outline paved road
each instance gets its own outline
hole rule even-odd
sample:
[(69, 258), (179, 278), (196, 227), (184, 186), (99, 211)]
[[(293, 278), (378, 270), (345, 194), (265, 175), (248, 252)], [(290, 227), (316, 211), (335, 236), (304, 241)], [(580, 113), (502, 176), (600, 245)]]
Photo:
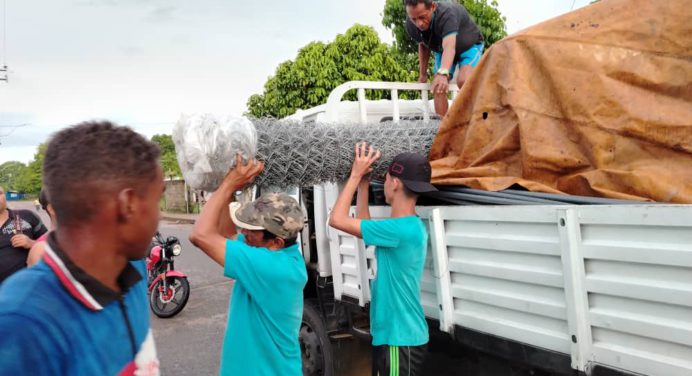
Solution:
[[(176, 268), (188, 275), (191, 288), (191, 294), (187, 305), (182, 312), (175, 317), (167, 319), (161, 319), (151, 314), (151, 318), (160, 361), (162, 374), (167, 376), (190, 375), (201, 376), (218, 374), (218, 368), (222, 343), (226, 325), (228, 306), (233, 284), (232, 280), (223, 277), (222, 268), (211, 261), (200, 251), (191, 245), (188, 240), (191, 225), (162, 221), (159, 228), (164, 236), (177, 236), (180, 240), (184, 251), (176, 261)], [(479, 357), (470, 355), (464, 350), (431, 344), (426, 366), (426, 375), (445, 376), (459, 375), (476, 376), (495, 375), (499, 376), (528, 375), (532, 373), (517, 372), (491, 358), (484, 356)], [(369, 347), (355, 340), (346, 340), (339, 344), (341, 350), (350, 353), (349, 369), (341, 371), (338, 376), (350, 376), (369, 375)], [(31, 202), (12, 202), (9, 207), (35, 210)], [(47, 225), (51, 222), (43, 210), (38, 213)]]
[(181, 313), (170, 319), (160, 319), (152, 314), (152, 323), (160, 359), (162, 375), (217, 375), (221, 349), (226, 323), (229, 300), (233, 284), (232, 280), (225, 278), (221, 267), (213, 262), (187, 240), (192, 226), (162, 222), (159, 229), (164, 236), (175, 236), (179, 238), (184, 251), (176, 260), (176, 268), (188, 275), (191, 291), (188, 303)]

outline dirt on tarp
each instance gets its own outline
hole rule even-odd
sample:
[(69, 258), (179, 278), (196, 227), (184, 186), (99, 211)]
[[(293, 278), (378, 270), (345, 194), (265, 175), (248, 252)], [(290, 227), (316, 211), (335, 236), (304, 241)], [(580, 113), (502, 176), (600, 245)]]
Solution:
[(508, 37), (492, 46), (455, 100), (441, 125), (430, 154), (433, 170), (433, 184), (462, 185), (478, 189), (497, 191), (518, 184), (531, 191), (624, 199), (679, 203), (692, 203), (692, 5), (689, 0), (604, 0), (535, 26)]

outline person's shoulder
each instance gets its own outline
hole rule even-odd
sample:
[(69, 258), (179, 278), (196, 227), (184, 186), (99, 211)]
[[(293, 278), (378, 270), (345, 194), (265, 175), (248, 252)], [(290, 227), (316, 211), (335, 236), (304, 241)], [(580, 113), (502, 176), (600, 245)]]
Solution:
[(16, 216), (31, 223), (34, 227), (38, 222), (39, 224), (41, 221), (40, 217), (34, 212), (30, 210), (23, 209), (19, 209), (17, 210), (12, 210), (12, 216)]
[(381, 223), (390, 224), (398, 226), (403, 225), (417, 223), (421, 222), (421, 218), (415, 215), (409, 215), (411, 216), (396, 217), (392, 217), (380, 219), (374, 219), (371, 221), (376, 221)]
[(256, 247), (246, 244), (245, 238), (242, 234), (238, 234), (235, 238), (226, 238), (226, 249), (239, 250), (237, 249), (246, 250), (252, 249), (255, 250), (264, 250), (269, 251), (268, 249), (260, 247)]
[(23, 218), (31, 217), (32, 218), (37, 218), (36, 214), (33, 211), (25, 209), (13, 209), (12, 208), (11, 213), (20, 217)]
[(406, 17), (405, 24), (404, 22), (404, 27), (408, 35), (413, 38), (419, 38), (420, 34), (420, 32), (413, 22), (411, 21), (409, 17)]
[(147, 275), (146, 268), (146, 263), (145, 259), (137, 259), (139, 260), (134, 260), (130, 261), (130, 265), (132, 265), (140, 274), (144, 279)]
[(405, 20), (405, 28), (409, 31), (417, 30), (417, 29), (415, 25), (408, 16), (407, 16)]
[(26, 268), (16, 273), (3, 282), (0, 288), (0, 315), (13, 314), (20, 314), (25, 317), (31, 317), (35, 316), (40, 317), (46, 312), (54, 312), (60, 307), (62, 298), (64, 294), (62, 286), (57, 279), (54, 274), (45, 263), (40, 262), (35, 266), (30, 268)]
[(438, 2), (437, 5), (437, 11), (438, 15), (443, 14), (447, 12), (458, 10), (459, 8), (463, 8), (464, 7), (460, 4), (456, 2)]

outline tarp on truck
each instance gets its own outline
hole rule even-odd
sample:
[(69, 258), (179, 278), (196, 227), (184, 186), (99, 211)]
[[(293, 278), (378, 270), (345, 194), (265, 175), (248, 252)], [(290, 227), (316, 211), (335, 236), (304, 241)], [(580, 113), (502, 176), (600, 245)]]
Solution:
[(490, 48), (455, 100), (441, 125), (430, 154), (433, 170), (433, 184), (462, 185), (478, 189), (497, 191), (517, 184), (531, 191), (626, 199), (681, 203), (692, 203), (692, 3), (688, 0), (604, 0), (529, 28), (506, 38)]

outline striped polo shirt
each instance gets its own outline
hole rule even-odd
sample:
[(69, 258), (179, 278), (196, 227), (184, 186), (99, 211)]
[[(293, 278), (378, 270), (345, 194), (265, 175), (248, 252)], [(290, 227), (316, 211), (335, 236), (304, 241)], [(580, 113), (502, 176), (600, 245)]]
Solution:
[(46, 244), (44, 258), (34, 267), (20, 271), (5, 281), (0, 289), (0, 369), (2, 374), (15, 375), (56, 375), (60, 374), (81, 375), (159, 375), (159, 366), (149, 320), (145, 266), (143, 261), (130, 261), (117, 279), (122, 292), (118, 293), (108, 288), (76, 266), (58, 246), (55, 240), (55, 234), (51, 233)]

